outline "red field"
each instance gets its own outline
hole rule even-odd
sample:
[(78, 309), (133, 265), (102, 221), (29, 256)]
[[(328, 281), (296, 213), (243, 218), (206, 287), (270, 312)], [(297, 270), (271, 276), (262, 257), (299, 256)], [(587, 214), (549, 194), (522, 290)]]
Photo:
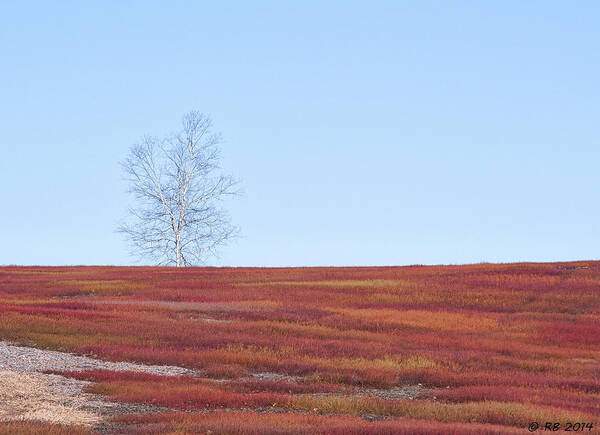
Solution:
[[(181, 377), (99, 371), (63, 374), (94, 381), (93, 391), (107, 395), (111, 400), (166, 407), (169, 411), (113, 417), (112, 428), (133, 433), (383, 433), (526, 433), (530, 422), (595, 423), (594, 433), (600, 424), (600, 262), (575, 263), (363, 268), (304, 268), (282, 269), (233, 268), (33, 267), (0, 267), (0, 340), (91, 356), (105, 360), (179, 366), (201, 370), (202, 377)], [(12, 423), (0, 433), (64, 433), (65, 428), (41, 423)]]

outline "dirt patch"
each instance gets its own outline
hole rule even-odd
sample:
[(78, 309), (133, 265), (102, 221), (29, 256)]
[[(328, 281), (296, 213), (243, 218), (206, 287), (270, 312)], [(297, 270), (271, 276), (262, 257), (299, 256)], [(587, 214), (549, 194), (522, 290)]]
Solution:
[(169, 411), (169, 409), (139, 404), (108, 402), (103, 396), (86, 392), (86, 388), (90, 386), (91, 382), (67, 378), (59, 375), (43, 373), (54, 371), (83, 371), (90, 370), (135, 371), (168, 376), (190, 375), (195, 376), (200, 372), (174, 366), (143, 365), (125, 362), (108, 362), (61, 352), (18, 346), (5, 342), (0, 342), (0, 422), (17, 421), (43, 421), (62, 424), (92, 425), (96, 427), (103, 424), (104, 417), (124, 414)]
[(262, 380), (275, 381), (299, 382), (302, 378), (298, 376), (290, 376), (276, 373), (268, 372), (263, 372), (259, 373), (255, 373), (251, 375), (254, 378)]
[(399, 399), (412, 400), (431, 391), (419, 385), (398, 386), (387, 389), (361, 389), (357, 391), (357, 394), (362, 395), (368, 395), (380, 397), (386, 400), (393, 399)]
[(573, 358), (573, 362), (574, 361), (585, 364), (593, 363), (591, 364), (598, 363), (599, 363), (599, 361), (595, 359), (591, 358)]
[(6, 370), (1, 370), (0, 375), (0, 422), (19, 421), (43, 421), (58, 424), (73, 425), (71, 424), (97, 426), (103, 422), (104, 417), (124, 414), (172, 411), (168, 409), (144, 405), (124, 403), (106, 402), (101, 395), (88, 393), (84, 390), (90, 386), (91, 382), (72, 379), (58, 375), (38, 373), (25, 373)]
[(230, 320), (218, 319), (213, 317), (209, 317), (205, 315), (201, 315), (196, 312), (186, 311), (175, 311), (171, 316), (174, 320), (181, 321), (195, 322), (214, 323), (224, 324), (233, 322)]
[(90, 425), (99, 423), (101, 419), (99, 414), (88, 409), (84, 409), (89, 399), (83, 390), (90, 383), (66, 378), (60, 376), (35, 373), (20, 373), (15, 371), (3, 370), (0, 373), (0, 421), (33, 420), (67, 424), (81, 424)]
[[(314, 395), (339, 396), (362, 396), (366, 395), (379, 397), (386, 400), (395, 399), (411, 400), (429, 395), (433, 391), (419, 384), (417, 385), (410, 385), (396, 386), (388, 389), (362, 388), (357, 389), (352, 387), (347, 387), (342, 391), (331, 393), (313, 393)], [(302, 382), (305, 378), (298, 376), (292, 376), (270, 372), (252, 373), (250, 378), (242, 378), (242, 380), (249, 379), (257, 379), (271, 381), (284, 381), (292, 383)]]
[(5, 342), (0, 342), (0, 370), (10, 370), (20, 372), (78, 371), (95, 370), (124, 371), (135, 371), (159, 375), (176, 376), (184, 375), (199, 376), (200, 371), (174, 366), (145, 365), (127, 362), (110, 362), (62, 352), (18, 346)]

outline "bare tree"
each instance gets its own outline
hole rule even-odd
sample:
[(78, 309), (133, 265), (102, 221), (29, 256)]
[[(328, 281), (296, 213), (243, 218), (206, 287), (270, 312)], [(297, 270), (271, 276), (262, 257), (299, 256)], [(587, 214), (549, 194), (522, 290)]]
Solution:
[(221, 201), (227, 196), (237, 194), (238, 182), (231, 177), (220, 173), (220, 135), (213, 133), (210, 118), (194, 110), (183, 117), (181, 131), (164, 139), (147, 136), (131, 148), (129, 156), (122, 164), (126, 177), (130, 183), (130, 191), (138, 202), (130, 210), (131, 219), (119, 226), (118, 231), (126, 235), (132, 245), (132, 253), (142, 258), (152, 258), (162, 265), (186, 266), (204, 263), (208, 256), (214, 255), (217, 248), (237, 233), (237, 228), (231, 225), (228, 215), (221, 205)]

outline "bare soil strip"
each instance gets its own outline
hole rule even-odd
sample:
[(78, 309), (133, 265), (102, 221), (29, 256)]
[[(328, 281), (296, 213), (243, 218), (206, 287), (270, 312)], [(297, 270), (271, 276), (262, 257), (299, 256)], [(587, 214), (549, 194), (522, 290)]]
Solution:
[(7, 370), (1, 370), (0, 375), (0, 422), (19, 420), (35, 420), (66, 424), (95, 424), (101, 421), (100, 414), (89, 409), (88, 402), (90, 398), (82, 391), (89, 383), (88, 382), (69, 379), (56, 375), (50, 375), (35, 373), (25, 373)]
[(197, 376), (201, 374), (197, 371), (175, 366), (146, 365), (127, 362), (110, 362), (62, 352), (18, 346), (5, 342), (0, 342), (0, 370), (11, 370), (19, 372), (75, 371), (99, 370), (120, 371), (135, 371), (159, 375), (176, 376), (184, 375)]

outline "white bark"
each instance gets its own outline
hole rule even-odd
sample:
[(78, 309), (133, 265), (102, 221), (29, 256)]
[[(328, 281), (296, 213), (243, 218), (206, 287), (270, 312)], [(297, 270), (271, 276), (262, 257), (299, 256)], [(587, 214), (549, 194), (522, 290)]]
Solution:
[(132, 219), (119, 227), (119, 231), (127, 236), (132, 246), (132, 253), (143, 258), (150, 257), (155, 259), (161, 264), (169, 264), (179, 267), (203, 263), (208, 256), (214, 254), (217, 248), (236, 234), (238, 230), (231, 225), (227, 213), (219, 204), (224, 197), (237, 194), (238, 182), (231, 177), (219, 173), (219, 136), (211, 133), (211, 120), (198, 112), (189, 112), (183, 119), (183, 126), (179, 133), (162, 140), (147, 136), (138, 144), (132, 147), (128, 158), (122, 165), (130, 183), (130, 191), (138, 202), (130, 211)]

